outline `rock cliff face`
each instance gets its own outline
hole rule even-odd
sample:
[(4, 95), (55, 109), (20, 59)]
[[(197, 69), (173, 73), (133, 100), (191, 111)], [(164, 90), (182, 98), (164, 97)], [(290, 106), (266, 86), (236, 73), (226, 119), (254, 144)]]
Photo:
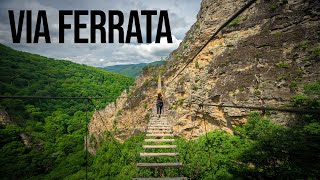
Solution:
[[(217, 35), (185, 69), (182, 73), (173, 80), (174, 76), (220, 26), (236, 11), (246, 3), (246, 1), (216, 0), (218, 1), (203, 0), (197, 20), (188, 32), (185, 38), (178, 48), (170, 54), (168, 61), (162, 66), (144, 71), (141, 76), (137, 78), (135, 85), (128, 94), (131, 99), (123, 98), (117, 104), (117, 111), (111, 103), (105, 110), (99, 111), (106, 124), (97, 119), (97, 112), (93, 117), (90, 124), (90, 133), (92, 134), (115, 129), (112, 127), (115, 121), (118, 130), (116, 134), (118, 138), (124, 139), (134, 132), (143, 131), (154, 106), (157, 79), (158, 73), (162, 74), (165, 100), (166, 113), (174, 128), (175, 133), (188, 138), (194, 138), (212, 129), (222, 129), (232, 134), (233, 125), (245, 123), (248, 110), (231, 108), (221, 108), (209, 106), (199, 106), (200, 103), (237, 105), (282, 107), (288, 104), (292, 96), (302, 91), (303, 85), (320, 79), (320, 2), (309, 0), (259, 0), (232, 22)], [(271, 116), (274, 121), (287, 124), (292, 114), (271, 112)]]

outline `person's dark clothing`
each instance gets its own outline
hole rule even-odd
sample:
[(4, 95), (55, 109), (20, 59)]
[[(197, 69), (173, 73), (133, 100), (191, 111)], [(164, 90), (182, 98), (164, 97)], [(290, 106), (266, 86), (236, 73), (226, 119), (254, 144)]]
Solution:
[(157, 114), (161, 115), (162, 109), (163, 106), (157, 106)]
[(161, 115), (162, 110), (163, 106), (163, 102), (162, 97), (158, 96), (156, 105), (157, 107), (157, 114)]

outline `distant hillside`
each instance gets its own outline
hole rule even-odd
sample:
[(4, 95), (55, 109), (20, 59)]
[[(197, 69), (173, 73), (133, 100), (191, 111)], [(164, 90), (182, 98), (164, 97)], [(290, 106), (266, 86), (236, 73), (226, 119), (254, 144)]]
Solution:
[(151, 66), (160, 65), (164, 63), (164, 61), (155, 61), (157, 62), (147, 63), (133, 64), (123, 65), (119, 65), (104, 67), (103, 69), (108, 71), (117, 73), (125, 75), (131, 77), (135, 78), (136, 77), (141, 73), (143, 68), (146, 66)]
[[(94, 105), (90, 102), (87, 107), (84, 100), (59, 99), (51, 100), (25, 99), (0, 99), (0, 169), (1, 179), (28, 179), (32, 177), (38, 177), (34, 179), (62, 179), (69, 175), (79, 171), (83, 172), (85, 165), (83, 145), (86, 132), (86, 115), (90, 116), (95, 109), (100, 109), (110, 102), (114, 101), (119, 95), (133, 83), (133, 79), (126, 76), (105, 71), (98, 68), (78, 64), (62, 60), (56, 60), (33, 54), (17, 51), (0, 44), (0, 96), (37, 96), (78, 97), (80, 96), (107, 97), (103, 99), (94, 99)], [(90, 111), (86, 114), (86, 108)]]

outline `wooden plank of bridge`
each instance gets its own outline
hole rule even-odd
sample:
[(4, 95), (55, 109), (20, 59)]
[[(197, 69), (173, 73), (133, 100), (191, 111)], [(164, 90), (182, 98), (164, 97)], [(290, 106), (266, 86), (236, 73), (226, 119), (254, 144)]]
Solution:
[(163, 120), (159, 119), (152, 119), (150, 120), (149, 119), (149, 123), (151, 121), (160, 122), (170, 122), (166, 120), (161, 119)]
[(149, 123), (167, 123), (169, 122), (163, 121), (149, 121)]
[(168, 124), (149, 124), (148, 127), (149, 127), (152, 126), (150, 127), (155, 126), (159, 126), (172, 127)]
[(148, 123), (148, 125), (165, 125), (170, 126), (170, 124), (168, 123), (160, 123), (155, 122), (151, 123)]
[(146, 134), (147, 137), (172, 137), (175, 135), (171, 134)]
[(172, 127), (170, 126), (148, 126), (148, 129), (155, 129), (159, 128), (168, 129), (172, 129)]
[(187, 180), (187, 178), (185, 177), (171, 177), (167, 178), (133, 178), (133, 180)]
[(173, 131), (169, 128), (164, 128), (166, 129), (160, 128), (147, 128), (148, 131), (171, 131), (169, 132)]
[(165, 134), (172, 133), (172, 131), (168, 130), (169, 131), (155, 130), (147, 130), (147, 133), (162, 134), (160, 133)]
[[(147, 133), (158, 134), (167, 134), (172, 132), (164, 131), (147, 131)], [(150, 135), (149, 137), (151, 137)], [(168, 137), (167, 135), (166, 137)], [(159, 136), (158, 135), (158, 137), (159, 137)]]
[(149, 125), (148, 128), (153, 128), (156, 127), (154, 128), (162, 127), (166, 128), (170, 128), (173, 127), (169, 125), (155, 124), (153, 125)]
[(168, 156), (176, 156), (180, 154), (178, 153), (140, 153), (140, 156), (143, 157), (153, 157)]
[(150, 124), (147, 126), (163, 126), (172, 127), (170, 125), (166, 124)]
[(175, 148), (178, 146), (174, 145), (143, 145), (143, 148), (147, 149), (151, 149), (156, 148), (154, 149), (159, 148)]
[(182, 163), (139, 163), (138, 162), (137, 167), (148, 168), (161, 168), (170, 167), (179, 168), (183, 166)]
[(148, 142), (173, 142), (176, 140), (174, 139), (146, 139), (143, 141)]
[(163, 119), (150, 119), (149, 122), (151, 121), (164, 122), (169, 122), (167, 120)]
[(148, 130), (150, 128), (171, 128), (171, 126), (148, 126)]
[[(170, 125), (165, 117), (163, 117), (159, 119), (153, 116), (148, 124), (146, 137), (155, 137), (155, 139), (144, 139), (144, 142), (150, 142), (154, 143), (165, 142), (173, 142), (176, 140), (174, 139), (161, 139), (159, 138), (166, 137), (171, 137), (175, 136), (173, 134), (171, 125)], [(142, 168), (180, 168), (182, 167), (182, 163), (178, 162), (172, 162), (168, 163), (137, 163), (137, 167)], [(145, 157), (163, 157), (161, 156), (174, 157), (180, 154), (176, 152), (155, 153), (157, 152), (142, 152), (141, 151), (140, 156)], [(143, 145), (143, 148), (146, 149), (152, 150), (153, 149), (174, 149), (178, 147), (175, 145), (152, 145), (148, 144), (150, 145)], [(182, 177), (169, 177), (167, 178), (132, 178), (135, 180), (151, 180), (155, 179), (170, 180), (185, 180), (188, 178)]]
[(169, 129), (149, 129), (148, 128), (147, 133), (152, 133), (157, 134), (159, 134), (155, 132), (167, 133), (171, 133), (173, 132)]
[[(162, 133), (167, 134), (171, 134), (174, 132), (171, 130), (163, 130), (159, 129), (155, 130), (157, 129), (153, 129), (151, 130), (147, 130), (147, 133), (150, 134), (159, 134), (160, 133), (161, 134)], [(157, 133), (158, 131), (159, 133)]]
[(149, 122), (148, 125), (159, 124), (171, 125), (169, 124), (171, 123), (166, 122)]
[(170, 125), (168, 124), (154, 123), (148, 125), (151, 126), (166, 126), (170, 127)]
[(168, 130), (172, 131), (172, 129), (171, 128), (163, 127), (153, 127), (151, 128), (147, 128), (147, 130), (159, 130), (157, 131), (164, 130)]

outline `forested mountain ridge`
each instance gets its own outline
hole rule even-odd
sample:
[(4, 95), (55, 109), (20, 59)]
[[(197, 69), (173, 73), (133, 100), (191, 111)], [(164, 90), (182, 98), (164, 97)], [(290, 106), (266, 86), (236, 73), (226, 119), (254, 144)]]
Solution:
[(131, 77), (135, 78), (135, 77), (139, 76), (143, 69), (143, 68), (153, 66), (161, 65), (165, 62), (163, 61), (154, 61), (156, 62), (148, 63), (133, 64), (123, 65), (119, 65), (109, 66), (102, 68), (108, 71), (117, 73), (125, 75)]
[[(98, 68), (77, 64), (64, 60), (56, 60), (44, 57), (34, 54), (19, 52), (0, 44), (1, 66), (1, 94), (21, 95), (54, 96), (58, 95), (81, 96), (97, 95), (104, 96), (108, 95), (107, 100), (109, 102), (115, 98), (115, 96), (119, 95), (119, 89), (127, 88), (130, 83), (132, 83), (132, 79), (118, 74), (104, 71)], [(119, 85), (118, 80), (126, 83), (123, 85)], [(68, 90), (72, 90), (70, 95), (64, 88), (68, 88)], [(78, 81), (83, 82), (79, 86)]]
[[(56, 178), (60, 179), (79, 171), (83, 171), (85, 166), (84, 149), (84, 140), (86, 129), (86, 104), (84, 100), (68, 99), (1, 99), (0, 106), (1, 117), (0, 128), (0, 167), (1, 179), (26, 179), (32, 177), (48, 179)], [(128, 89), (133, 82), (133, 79), (122, 75), (113, 73), (97, 68), (73, 63), (69, 61), (61, 60), (56, 60), (33, 54), (17, 51), (0, 44), (0, 96), (39, 96), (62, 97), (105, 97), (104, 99), (98, 100), (93, 100), (95, 106), (89, 102), (88, 107), (88, 116), (91, 115), (94, 109), (98, 109), (115, 100), (121, 93), (124, 89)]]

